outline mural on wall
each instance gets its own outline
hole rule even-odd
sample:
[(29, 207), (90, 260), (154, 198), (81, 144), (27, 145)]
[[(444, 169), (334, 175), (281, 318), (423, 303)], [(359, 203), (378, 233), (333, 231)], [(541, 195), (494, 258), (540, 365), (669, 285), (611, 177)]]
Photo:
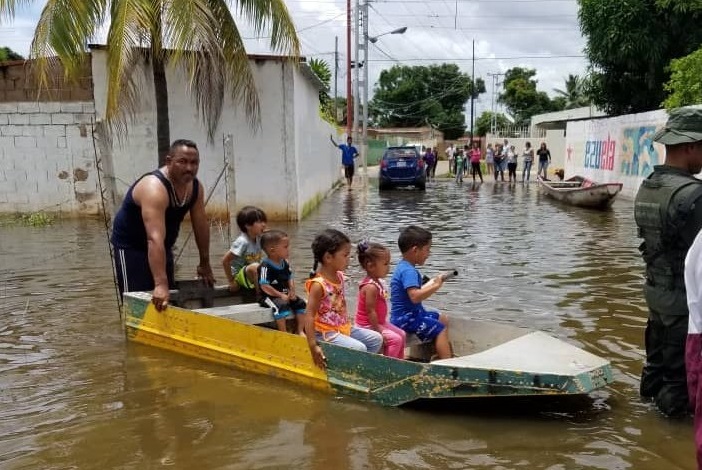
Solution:
[(652, 173), (654, 166), (662, 163), (665, 157), (665, 147), (657, 143), (653, 143), (652, 138), (658, 128), (666, 122), (667, 114), (664, 109), (650, 112), (606, 118), (568, 122), (566, 132), (566, 155), (565, 170), (568, 175), (579, 174), (599, 182), (621, 182), (624, 186), (620, 197), (633, 198), (638, 190), (642, 180)]
[(616, 141), (608, 134), (606, 140), (588, 140), (585, 145), (584, 162), (582, 167), (587, 168), (612, 171), (614, 168), (614, 162), (616, 147)]
[(653, 170), (653, 166), (660, 164), (660, 157), (658, 152), (654, 145), (652, 138), (656, 131), (656, 126), (638, 126), (636, 127), (629, 127), (622, 129), (621, 162), (621, 166), (620, 170), (622, 175), (647, 177)]

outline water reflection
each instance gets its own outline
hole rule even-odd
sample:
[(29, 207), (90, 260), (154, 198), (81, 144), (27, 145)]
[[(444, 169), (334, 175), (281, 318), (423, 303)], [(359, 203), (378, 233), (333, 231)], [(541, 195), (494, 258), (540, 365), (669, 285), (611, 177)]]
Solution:
[[(540, 196), (536, 185), (487, 182), (483, 184), (434, 182), (424, 192), (412, 190), (383, 191), (342, 188), (301, 224), (270, 223), (291, 234), (291, 261), (300, 283), (312, 265), (310, 242), (319, 229), (329, 226), (345, 231), (355, 241), (368, 237), (391, 248), (393, 265), (401, 258), (395, 241), (402, 226), (419, 223), (434, 232), (432, 255), (422, 270), (429, 275), (455, 267), (461, 273), (427, 303), (451, 314), (501, 321), (545, 330), (613, 361), (616, 383), (574, 407), (533, 402), (454, 403), (443, 409), (389, 409), (344, 398), (332, 397), (284, 382), (125, 342), (117, 311), (105, 233), (98, 221), (63, 222), (48, 228), (1, 227), (0, 236), (0, 468), (149, 468), (167, 465), (177, 468), (573, 468), (634, 469), (694, 468), (691, 423), (665, 421), (637, 397), (646, 311), (640, 292), (642, 264), (638, 256), (631, 203), (620, 199), (607, 213), (569, 208)], [(193, 243), (187, 246), (178, 273), (189, 278), (199, 260)], [(223, 231), (212, 231), (212, 263), (229, 247)], [(351, 299), (362, 273), (354, 260), (349, 268)]]

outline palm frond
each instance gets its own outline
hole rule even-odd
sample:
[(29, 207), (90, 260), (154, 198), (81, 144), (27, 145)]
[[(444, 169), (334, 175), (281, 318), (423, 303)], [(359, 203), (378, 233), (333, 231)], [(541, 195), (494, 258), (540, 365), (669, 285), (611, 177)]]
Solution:
[(33, 0), (0, 0), (0, 24), (2, 24), (3, 18), (8, 19), (14, 19), (17, 8), (20, 7), (31, 4)]
[(219, 44), (219, 50), (211, 53), (195, 55), (196, 62), (189, 65), (189, 73), (194, 87), (191, 91), (206, 122), (209, 136), (213, 138), (222, 108), (225, 90), (230, 89), (234, 102), (242, 102), (251, 127), (260, 127), (260, 105), (255, 82), (243, 41), (230, 10), (225, 0), (209, 0), (210, 9), (213, 17), (217, 19), (215, 23), (215, 35)]
[(154, 13), (154, 2), (147, 0), (111, 0), (111, 22), (107, 37), (107, 94), (105, 115), (107, 120), (120, 130), (124, 128), (124, 117), (129, 116), (133, 118), (140, 104), (139, 91), (134, 72), (136, 63), (143, 52), (141, 48), (145, 31), (149, 31)]
[(237, 0), (226, 2), (238, 4), (238, 10), (250, 23), (253, 27), (256, 34), (266, 31), (270, 29), (270, 45), (272, 49), (285, 55), (289, 55), (297, 58), (300, 53), (300, 44), (292, 18), (285, 4), (284, 0)]
[(49, 0), (43, 9), (37, 24), (30, 49), (30, 59), (34, 59), (35, 75), (40, 89), (50, 89), (49, 78), (49, 69), (55, 67), (59, 59), (64, 69), (65, 77), (69, 79), (78, 78), (87, 58), (86, 53), (86, 46), (104, 19), (107, 6), (107, 0)]

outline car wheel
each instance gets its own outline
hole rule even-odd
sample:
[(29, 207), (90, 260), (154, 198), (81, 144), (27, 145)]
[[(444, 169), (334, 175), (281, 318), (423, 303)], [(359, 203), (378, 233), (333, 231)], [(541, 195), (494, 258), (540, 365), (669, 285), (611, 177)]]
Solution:
[(379, 183), (379, 190), (382, 191), (388, 190), (391, 187), (388, 184), (384, 183)]
[(416, 188), (420, 190), (420, 191), (424, 191), (426, 190), (426, 186), (425, 183), (418, 183), (417, 185), (416, 183)]

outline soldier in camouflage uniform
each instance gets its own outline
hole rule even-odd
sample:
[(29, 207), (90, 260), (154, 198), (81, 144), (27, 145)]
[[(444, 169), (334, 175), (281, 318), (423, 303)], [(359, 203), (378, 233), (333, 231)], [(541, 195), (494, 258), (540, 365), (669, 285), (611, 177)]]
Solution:
[(646, 359), (641, 378), (640, 395), (652, 399), (660, 411), (667, 416), (680, 416), (688, 413), (688, 396), (685, 363), (685, 345), (688, 323), (688, 310), (684, 280), (684, 262), (686, 254), (702, 225), (702, 182), (693, 176), (702, 170), (702, 109), (681, 108), (671, 112), (665, 126), (655, 134), (654, 140), (667, 146), (665, 164), (655, 166), (652, 174), (642, 183), (635, 200), (635, 217), (642, 243), (639, 249), (646, 264), (644, 294), (649, 310), (649, 314), (645, 334)]

